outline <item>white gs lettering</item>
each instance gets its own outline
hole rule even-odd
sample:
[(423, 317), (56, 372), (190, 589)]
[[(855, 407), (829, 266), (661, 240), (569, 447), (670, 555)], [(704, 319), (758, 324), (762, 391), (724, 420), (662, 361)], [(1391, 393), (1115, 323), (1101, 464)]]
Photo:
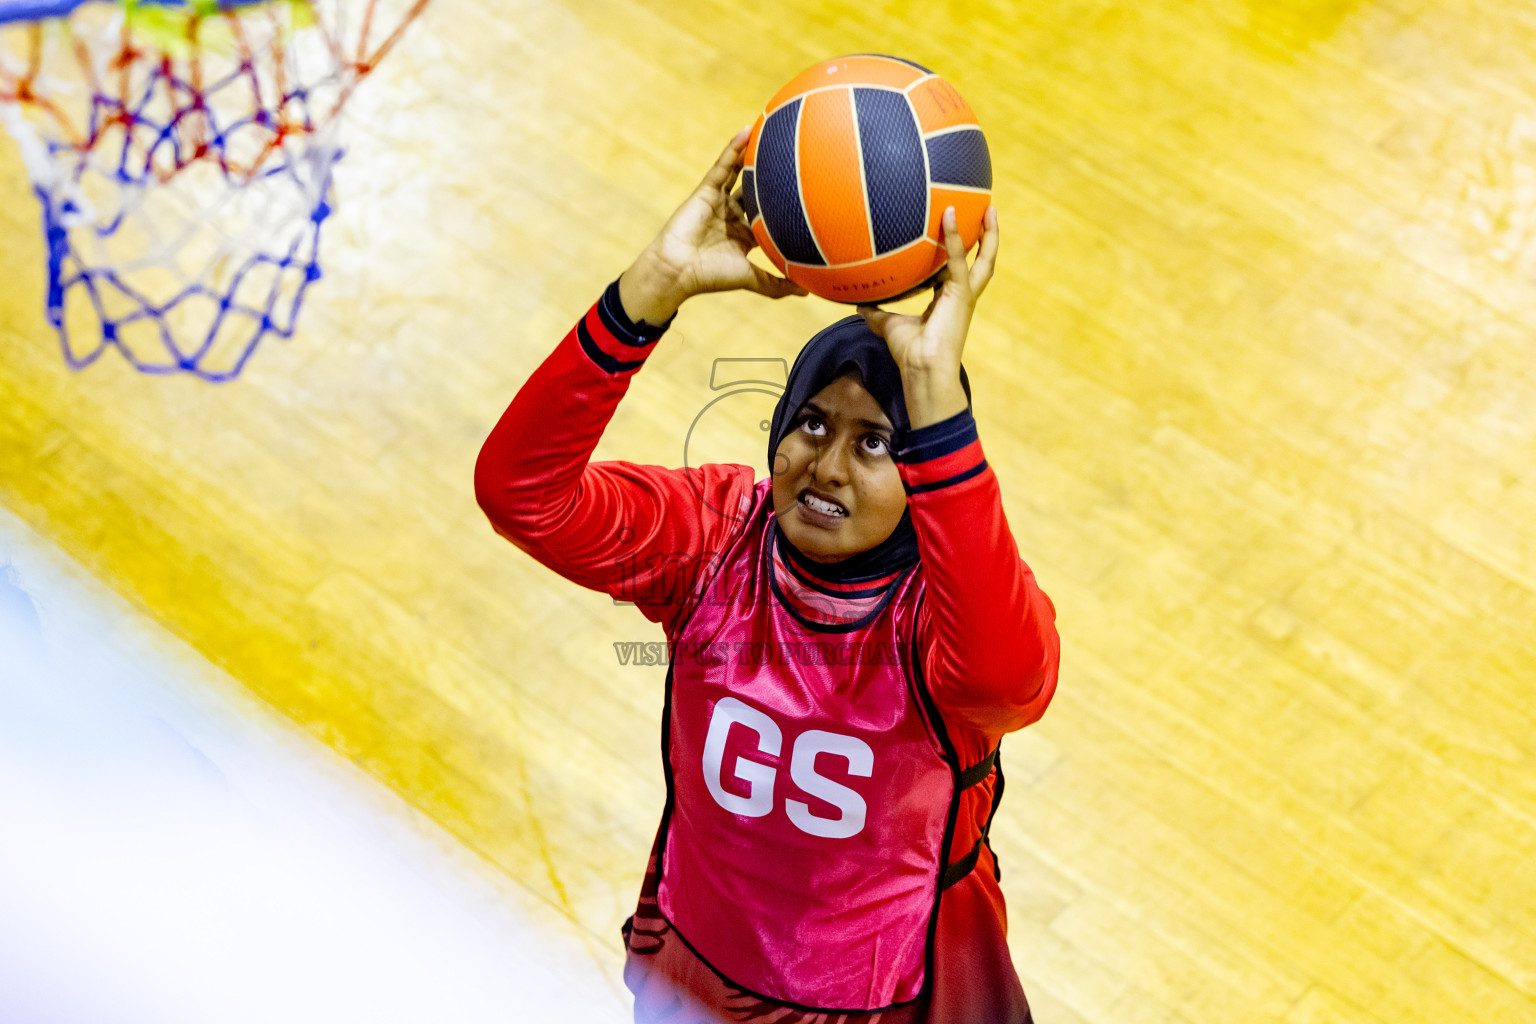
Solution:
[[(807, 834), (825, 838), (850, 838), (864, 829), (868, 806), (857, 792), (817, 773), (815, 761), (819, 754), (837, 755), (848, 762), (848, 775), (868, 778), (873, 774), (873, 751), (866, 742), (854, 737), (812, 729), (796, 738), (791, 757), (791, 778), (801, 791), (837, 807), (842, 814), (834, 819), (813, 814), (808, 804), (797, 800), (785, 800), (786, 813), (793, 824)], [(758, 735), (757, 750), (776, 757), (782, 748), (782, 730), (766, 714), (728, 696), (716, 703), (707, 733), (702, 760), (705, 783), (716, 803), (729, 812), (747, 817), (763, 817), (772, 811), (776, 769), (738, 756), (733, 773), (750, 787), (746, 798), (726, 791), (721, 784), (724, 752), (729, 731), (736, 723), (752, 729)]]
[(773, 803), (773, 789), (776, 773), (772, 767), (740, 757), (736, 759), (734, 774), (749, 784), (749, 796), (744, 797), (725, 791), (721, 784), (722, 763), (727, 736), (732, 725), (740, 723), (758, 733), (758, 748), (762, 753), (777, 756), (781, 750), (782, 736), (779, 728), (768, 716), (732, 697), (727, 697), (717, 702), (711, 720), (703, 752), (703, 768), (706, 785), (717, 803), (729, 812), (749, 817), (763, 817), (771, 811)]

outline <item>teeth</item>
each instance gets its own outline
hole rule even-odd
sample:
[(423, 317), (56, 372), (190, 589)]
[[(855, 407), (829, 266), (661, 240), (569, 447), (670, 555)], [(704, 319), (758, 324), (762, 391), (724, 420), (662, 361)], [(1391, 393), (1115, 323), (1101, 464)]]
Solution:
[(800, 500), (814, 510), (833, 515), (846, 515), (845, 511), (837, 506), (809, 494), (807, 494)]

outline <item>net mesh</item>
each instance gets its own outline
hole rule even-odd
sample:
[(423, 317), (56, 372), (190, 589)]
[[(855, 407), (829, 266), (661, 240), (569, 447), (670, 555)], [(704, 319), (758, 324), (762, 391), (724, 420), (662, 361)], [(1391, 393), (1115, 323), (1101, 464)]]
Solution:
[(141, 372), (157, 374), (187, 373), (215, 382), (236, 378), (265, 337), (291, 338), (306, 291), (320, 276), (319, 237), (333, 204), (332, 170), (341, 153), (338, 116), (356, 85), (374, 69), (427, 0), (270, 0), (232, 5), (147, 6), (90, 2), (61, 17), (0, 28), (0, 117), (19, 143), (41, 209), (47, 268), (46, 310), (70, 366), (80, 370), (114, 348)]

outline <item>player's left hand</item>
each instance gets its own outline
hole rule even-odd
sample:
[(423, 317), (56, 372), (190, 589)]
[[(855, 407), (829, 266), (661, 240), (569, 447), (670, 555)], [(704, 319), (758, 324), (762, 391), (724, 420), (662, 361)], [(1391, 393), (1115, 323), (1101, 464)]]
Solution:
[[(956, 391), (960, 391), (959, 376), (961, 356), (975, 304), (993, 276), (1000, 235), (996, 207), (989, 207), (983, 219), (983, 233), (975, 263), (967, 264), (966, 253), (956, 222), (954, 208), (945, 210), (941, 223), (947, 255), (946, 276), (926, 310), (919, 316), (892, 313), (872, 306), (860, 306), (858, 310), (873, 331), (885, 339), (906, 383), (945, 386), (952, 380)], [(963, 391), (959, 402), (964, 409)]]
[(740, 205), (739, 193), (730, 191), (743, 170), (744, 153), (751, 129), (741, 129), (727, 145), (700, 183), (670, 217), (653, 240), (620, 279), (620, 297), (629, 315), (658, 326), (668, 321), (685, 299), (704, 293), (743, 289), (774, 298), (809, 295), (805, 288), (748, 260), (748, 254), (758, 245)]

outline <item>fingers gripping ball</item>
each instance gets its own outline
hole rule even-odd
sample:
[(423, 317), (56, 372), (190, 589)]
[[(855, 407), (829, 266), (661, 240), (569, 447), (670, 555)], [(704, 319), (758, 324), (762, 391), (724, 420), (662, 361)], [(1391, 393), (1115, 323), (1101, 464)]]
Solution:
[(981, 233), (983, 216), (991, 201), (992, 172), (988, 146), (972, 110), (951, 84), (916, 63), (881, 55), (849, 55), (815, 65), (796, 76), (772, 98), (752, 129), (744, 155), (741, 202), (759, 246), (780, 271), (818, 296), (844, 303), (880, 303), (909, 291), (933, 277), (946, 263), (940, 223), (946, 206), (955, 206), (962, 241), (968, 251)]

